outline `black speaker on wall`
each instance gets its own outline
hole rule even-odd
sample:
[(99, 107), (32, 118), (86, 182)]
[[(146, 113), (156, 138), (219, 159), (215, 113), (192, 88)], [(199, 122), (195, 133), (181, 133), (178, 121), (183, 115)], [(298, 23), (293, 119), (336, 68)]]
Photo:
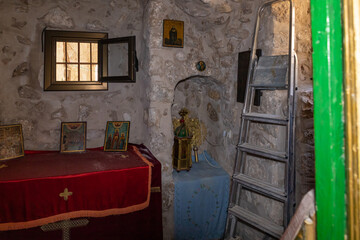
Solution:
[[(238, 53), (238, 66), (237, 87), (237, 102), (239, 102), (244, 103), (245, 97), (245, 93), (247, 81), (247, 77), (249, 65), (251, 51), (247, 51), (243, 52)], [(255, 90), (254, 105), (259, 107), (260, 103), (260, 98), (262, 94), (260, 90)], [(262, 50), (257, 48), (256, 53), (256, 54), (258, 58), (262, 55)]]

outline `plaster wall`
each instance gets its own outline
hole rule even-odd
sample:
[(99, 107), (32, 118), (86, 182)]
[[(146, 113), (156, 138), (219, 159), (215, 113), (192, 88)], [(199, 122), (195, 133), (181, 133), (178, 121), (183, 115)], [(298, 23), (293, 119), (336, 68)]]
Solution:
[[(61, 122), (70, 121), (87, 121), (87, 147), (103, 146), (106, 121), (126, 120), (131, 121), (130, 142), (142, 143), (147, 136), (147, 129), (143, 121), (144, 110), (148, 103), (145, 93), (147, 79), (142, 66), (145, 52), (142, 34), (143, 28), (143, 2), (139, 0), (129, 1), (106, 1), (32, 0), (1, 0), (0, 5), (0, 70), (1, 74), (0, 103), (0, 124), (8, 124), (21, 123), (23, 127), (25, 149), (59, 150), (59, 146)], [(118, 83), (109, 83), (109, 91), (43, 91), (43, 85), (44, 59), (42, 51), (42, 32), (44, 28), (58, 30), (105, 32), (109, 33), (109, 38), (135, 35), (137, 39), (137, 49), (140, 66), (140, 70), (137, 74), (137, 82), (132, 84)]]
[(232, 143), (223, 142), (228, 138), (223, 137), (226, 132), (226, 119), (227, 115), (222, 113), (226, 112), (225, 108), (226, 103), (223, 99), (224, 93), (223, 85), (219, 85), (214, 79), (207, 77), (194, 77), (180, 82), (175, 89), (175, 95), (171, 110), (172, 118), (179, 119), (179, 111), (184, 107), (188, 109), (190, 118), (196, 118), (200, 120), (201, 128), (200, 137), (201, 145), (198, 144), (198, 153), (202, 154), (205, 149), (214, 159), (222, 161), (222, 157), (226, 155), (224, 147)]

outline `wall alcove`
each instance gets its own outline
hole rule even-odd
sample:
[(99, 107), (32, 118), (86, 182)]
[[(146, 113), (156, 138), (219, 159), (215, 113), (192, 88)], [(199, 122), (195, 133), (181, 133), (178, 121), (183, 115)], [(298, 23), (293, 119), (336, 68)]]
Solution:
[(171, 117), (179, 119), (179, 111), (184, 107), (188, 109), (190, 118), (198, 118), (207, 131), (202, 131), (202, 134), (205, 134), (205, 138), (203, 142), (199, 147), (199, 155), (205, 150), (221, 165), (225, 165), (226, 160), (225, 155), (226, 136), (229, 132), (226, 123), (226, 117), (224, 113), (226, 106), (224, 98), (225, 91), (223, 86), (212, 77), (200, 76), (193, 76), (177, 82), (174, 91), (174, 99), (171, 108)]

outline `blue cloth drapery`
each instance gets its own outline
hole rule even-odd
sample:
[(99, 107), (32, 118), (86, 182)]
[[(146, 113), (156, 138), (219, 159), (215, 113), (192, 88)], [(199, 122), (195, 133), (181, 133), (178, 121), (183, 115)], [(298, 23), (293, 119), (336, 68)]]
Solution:
[[(205, 150), (199, 157), (199, 163), (193, 163), (192, 167), (190, 171), (173, 172), (173, 176), (175, 185), (174, 208), (175, 228), (175, 239), (180, 240), (189, 240), (194, 239), (199, 240), (218, 239), (222, 238), (225, 230), (228, 203), (229, 199), (229, 195), (230, 177)], [(206, 160), (210, 161), (210, 165)], [(206, 159), (203, 155), (206, 154)]]

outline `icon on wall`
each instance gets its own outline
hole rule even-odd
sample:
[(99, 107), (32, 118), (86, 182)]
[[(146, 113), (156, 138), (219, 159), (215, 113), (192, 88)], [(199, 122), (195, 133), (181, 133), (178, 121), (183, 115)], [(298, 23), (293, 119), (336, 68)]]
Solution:
[(166, 47), (178, 47), (182, 48), (184, 45), (184, 23), (183, 21), (171, 20), (163, 20), (163, 46)]
[(199, 61), (198, 63), (197, 61), (196, 67), (198, 71), (204, 71), (206, 69), (206, 65), (204, 61)]

